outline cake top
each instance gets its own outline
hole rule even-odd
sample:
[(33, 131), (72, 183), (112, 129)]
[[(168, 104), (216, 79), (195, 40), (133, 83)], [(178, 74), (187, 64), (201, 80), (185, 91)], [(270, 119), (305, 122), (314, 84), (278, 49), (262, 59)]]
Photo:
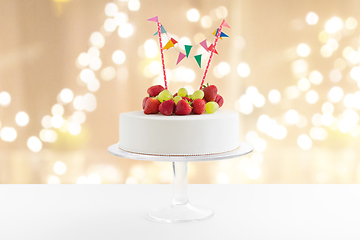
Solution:
[[(191, 95), (185, 88), (180, 88), (174, 95), (168, 91), (163, 50), (167, 50), (171, 48), (176, 49), (179, 53), (177, 64), (182, 61), (185, 57), (189, 57), (190, 52), (193, 47), (192, 45), (184, 45), (183, 48), (187, 52), (185, 54), (175, 48), (180, 43), (169, 35), (162, 24), (159, 22), (158, 15), (149, 19), (147, 21), (157, 22), (157, 31), (154, 36), (158, 34), (161, 57), (165, 88), (161, 85), (150, 86), (146, 92), (150, 95), (143, 99), (143, 106), (144, 114), (154, 114), (161, 113), (167, 116), (174, 115), (188, 115), (192, 113), (194, 115), (202, 115), (205, 111), (210, 114), (215, 112), (223, 105), (224, 101), (223, 97), (218, 94), (218, 88), (214, 85), (203, 85), (213, 56), (213, 55), (218, 53), (216, 49), (217, 43), (219, 38), (228, 37), (222, 30), (223, 27), (231, 28), (224, 19), (220, 26), (212, 33), (215, 37), (212, 44), (208, 47), (207, 44), (206, 39), (198, 44), (210, 54), (201, 82), (199, 90), (194, 91)], [(201, 58), (203, 54), (198, 54), (194, 57), (200, 68), (201, 68)], [(162, 34), (164, 34), (168, 41), (164, 47), (162, 47)]]

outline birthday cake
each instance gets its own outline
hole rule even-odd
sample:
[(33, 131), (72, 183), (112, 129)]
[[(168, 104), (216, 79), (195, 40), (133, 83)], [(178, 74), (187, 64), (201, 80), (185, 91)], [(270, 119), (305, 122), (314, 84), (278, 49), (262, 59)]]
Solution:
[[(190, 95), (186, 88), (181, 88), (173, 95), (167, 88), (166, 73), (162, 50), (172, 48), (179, 42), (170, 37), (168, 42), (163, 48), (161, 42), (161, 34), (166, 32), (165, 28), (159, 23), (157, 16), (148, 20), (157, 22), (162, 62), (165, 87), (161, 85), (150, 86), (147, 91), (148, 95), (144, 98), (142, 103), (143, 111), (129, 112), (120, 114), (119, 132), (119, 148), (125, 151), (141, 154), (173, 156), (192, 156), (224, 153), (239, 148), (239, 116), (236, 111), (219, 109), (223, 106), (224, 100), (218, 92), (216, 85), (203, 85), (213, 54), (217, 52), (215, 48), (219, 37), (228, 37), (221, 32), (222, 26), (229, 27), (224, 20), (218, 29), (213, 33), (216, 37), (213, 44), (208, 47), (206, 45), (206, 40), (199, 44), (211, 53), (200, 85), (200, 89), (195, 91)], [(189, 55), (192, 46), (185, 44), (186, 55), (180, 52), (177, 63)], [(194, 56), (201, 68), (201, 54)]]

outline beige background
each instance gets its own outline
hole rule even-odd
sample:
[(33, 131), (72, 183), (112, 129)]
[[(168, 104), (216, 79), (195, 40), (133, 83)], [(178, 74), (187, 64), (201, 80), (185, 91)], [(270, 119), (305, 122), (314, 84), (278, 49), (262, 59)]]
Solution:
[[(342, 51), (349, 46), (357, 51), (360, 45), (358, 27), (348, 30), (345, 24), (347, 19), (351, 17), (359, 21), (359, 1), (287, 1), (283, 0), (267, 1), (140, 1), (140, 8), (135, 11), (129, 10), (134, 2), (116, 1), (118, 11), (126, 14), (133, 29), (133, 34), (126, 38), (120, 38), (116, 31), (108, 32), (103, 26), (106, 19), (105, 8), (110, 1), (80, 0), (38, 0), (34, 1), (2, 0), (0, 11), (0, 92), (5, 91), (11, 95), (11, 103), (7, 106), (0, 106), (0, 127), (13, 127), (17, 132), (17, 138), (12, 142), (0, 141), (0, 183), (170, 183), (172, 179), (170, 163), (145, 162), (118, 158), (109, 154), (106, 148), (118, 141), (118, 113), (141, 110), (141, 103), (147, 88), (157, 81), (158, 73), (150, 77), (144, 75), (144, 70), (151, 62), (160, 60), (159, 54), (153, 58), (145, 57), (143, 45), (149, 39), (158, 40), (153, 34), (157, 26), (145, 19), (158, 15), (166, 30), (180, 38), (187, 37), (196, 45), (194, 38), (200, 34), (212, 40), (211, 34), (225, 17), (231, 28), (223, 31), (231, 37), (220, 41), (217, 48), (219, 55), (214, 57), (207, 80), (218, 87), (225, 100), (224, 107), (240, 111), (241, 138), (245, 141), (247, 132), (254, 131), (266, 144), (266, 149), (256, 145), (254, 153), (246, 157), (218, 162), (189, 163), (189, 183), (359, 183), (360, 179), (358, 122), (352, 132), (343, 133), (338, 129), (327, 126), (321, 126), (327, 133), (327, 138), (323, 140), (312, 139), (312, 147), (308, 150), (303, 150), (296, 141), (302, 133), (311, 137), (310, 131), (313, 127), (312, 118), (315, 113), (322, 113), (323, 102), (330, 102), (327, 97), (329, 90), (335, 86), (342, 87), (345, 96), (360, 90), (356, 82), (349, 73), (358, 63), (350, 63)], [(53, 128), (59, 138), (53, 143), (43, 142), (41, 151), (35, 154), (27, 146), (28, 137), (38, 136), (43, 127), (41, 123), (44, 115), (51, 115), (51, 109), (58, 101), (58, 96), (63, 88), (70, 88), (76, 97), (90, 92), (79, 76), (82, 69), (78, 62), (79, 54), (87, 52), (92, 45), (90, 38), (93, 32), (99, 32), (104, 36), (105, 44), (99, 50), (102, 67), (94, 72), (100, 83), (100, 88), (92, 93), (96, 98), (97, 107), (93, 112), (86, 112), (86, 120), (81, 126), (81, 132), (76, 136)], [(198, 88), (204, 68), (199, 69), (194, 59), (187, 59), (176, 66), (177, 51), (165, 51), (166, 67), (173, 71), (181, 66), (191, 70), (196, 75), (192, 82), (180, 82), (174, 76), (169, 83), (169, 89), (173, 92), (184, 85)], [(248, 114), (242, 113), (239, 107), (239, 100), (249, 86), (255, 86), (265, 98), (265, 104)], [(287, 129), (287, 136), (279, 141), (258, 130), (257, 122), (261, 114), (265, 114)], [(298, 90), (299, 94), (295, 99), (285, 93), (290, 86), (298, 86), (299, 79), (314, 70), (318, 71), (324, 76), (321, 85), (312, 84), (307, 91)], [(299, 127), (286, 121), (285, 114), (291, 108), (307, 119), (307, 126)], [(334, 34), (324, 34), (324, 26), (331, 17), (339, 17), (345, 25)], [(339, 47), (328, 57), (322, 56), (320, 49), (325, 44), (324, 39), (335, 38)], [(20, 111), (26, 111), (31, 121), (24, 127), (17, 126), (14, 116)], [(229, 73), (221, 78), (215, 76), (214, 71), (220, 62), (226, 62), (230, 68)], [(294, 62), (302, 58), (308, 65), (303, 76), (294, 73)], [(101, 71), (110, 66), (117, 70), (117, 76), (109, 81), (103, 81)], [(296, 49), (301, 42), (307, 44), (312, 49), (308, 56), (300, 57)], [(276, 88), (283, 96), (278, 104), (271, 103), (267, 94)], [(125, 62), (118, 65), (113, 62), (112, 55), (118, 49), (126, 54)], [(340, 114), (347, 109), (342, 100), (334, 104), (333, 116), (340, 119)], [(251, 73), (245, 77), (239, 76), (237, 69), (240, 62), (248, 64)], [(63, 119), (68, 119), (76, 110), (72, 102), (64, 105)], [(187, 17), (187, 11), (193, 8), (198, 9), (200, 21), (190, 22)], [(306, 101), (306, 92), (314, 90), (320, 95), (316, 103), (311, 104)], [(305, 22), (308, 12), (315, 12), (320, 19), (314, 26)], [(339, 82), (331, 81), (330, 72), (336, 68), (341, 68), (342, 77)], [(207, 15), (213, 20), (209, 29), (202, 26), (201, 19)], [(359, 115), (359, 110), (355, 106), (352, 111)]]

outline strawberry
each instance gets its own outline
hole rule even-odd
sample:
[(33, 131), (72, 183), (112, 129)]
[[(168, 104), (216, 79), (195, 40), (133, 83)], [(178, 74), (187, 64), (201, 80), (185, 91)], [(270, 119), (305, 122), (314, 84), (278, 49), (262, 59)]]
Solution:
[(175, 97), (179, 94), (176, 93), (172, 96)]
[(153, 86), (152, 86), (147, 89), (147, 93), (148, 93), (150, 97), (155, 97), (161, 92), (164, 90), (164, 87), (160, 85), (155, 85)]
[(192, 110), (194, 114), (200, 114), (204, 113), (205, 109), (205, 102), (201, 99), (195, 99), (192, 103), (193, 110), (192, 108)]
[(146, 97), (143, 99), (142, 108), (145, 109), (145, 105), (148, 98), (149, 98), (151, 97)]
[(154, 98), (148, 98), (146, 101), (144, 111), (145, 114), (155, 114), (159, 112), (159, 108), (160, 102), (158, 99)]
[(187, 102), (191, 102), (192, 100), (190, 98), (186, 97), (182, 97), (182, 99), (186, 100)]
[(208, 86), (202, 89), (204, 93), (204, 98), (207, 99), (205, 100), (209, 102), (211, 101), (215, 101), (217, 95), (217, 91), (218, 91), (216, 86), (215, 85), (211, 85), (209, 86)]
[(177, 103), (175, 110), (175, 115), (186, 115), (190, 114), (192, 110), (190, 106), (186, 100), (182, 99)]
[(174, 112), (175, 108), (175, 102), (171, 99), (166, 101), (165, 101), (161, 103), (159, 107), (159, 111), (164, 115), (168, 116), (172, 114)]
[(219, 108), (223, 105), (224, 101), (224, 100), (222, 96), (218, 94), (216, 97), (215, 102), (217, 102), (219, 106)]

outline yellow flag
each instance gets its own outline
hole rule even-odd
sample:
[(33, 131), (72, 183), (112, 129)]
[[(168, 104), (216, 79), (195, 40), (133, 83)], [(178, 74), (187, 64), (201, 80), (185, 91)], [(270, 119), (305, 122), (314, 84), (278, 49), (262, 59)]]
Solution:
[(166, 49), (170, 49), (168, 48), (174, 47), (174, 44), (170, 39), (164, 47), (163, 46), (164, 51)]

